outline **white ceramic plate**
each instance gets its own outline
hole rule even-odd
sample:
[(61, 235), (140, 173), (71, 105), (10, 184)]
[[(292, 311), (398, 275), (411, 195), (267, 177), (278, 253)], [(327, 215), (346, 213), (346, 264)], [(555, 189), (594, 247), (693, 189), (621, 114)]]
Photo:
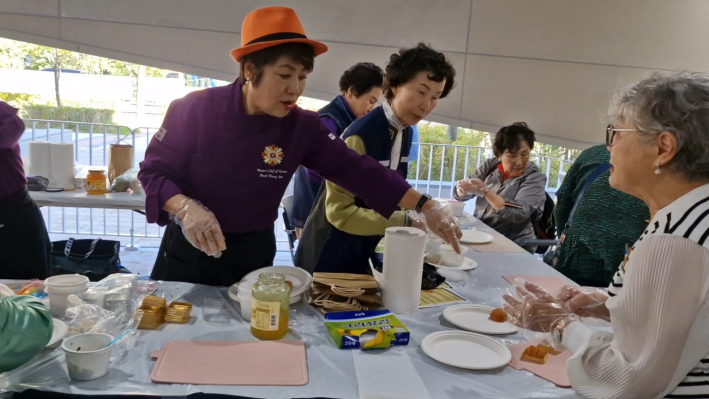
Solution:
[(449, 306), (444, 310), (443, 315), (446, 320), (456, 326), (462, 329), (474, 332), (486, 334), (510, 334), (517, 331), (517, 327), (508, 321), (501, 323), (495, 322), (489, 319), (490, 313), (495, 309), (487, 306), (468, 304)]
[(460, 242), (470, 244), (484, 244), (492, 242), (494, 238), (490, 234), (475, 230), (463, 230), (463, 236), (460, 240)]
[(437, 268), (440, 268), (444, 269), (453, 270), (465, 271), (474, 269), (477, 267), (477, 263), (473, 260), (469, 258), (464, 258), (463, 264), (461, 266), (455, 267), (451, 267), (444, 265), (437, 264), (435, 263), (427, 262), (428, 264)]
[(469, 332), (457, 331), (441, 331), (426, 336), (421, 344), (422, 351), (435, 360), (448, 365), (460, 368), (474, 370), (490, 370), (506, 366), (511, 359), (511, 353), (505, 345), (489, 337)]
[[(261, 273), (277, 273), (284, 274), (287, 281), (290, 281), (293, 285), (291, 292), (291, 303), (297, 302), (302, 298), (302, 294), (309, 290), (313, 280), (311, 275), (308, 272), (301, 268), (290, 266), (272, 266), (253, 271), (244, 277), (241, 281), (252, 281), (256, 282)], [(237, 293), (238, 282), (230, 287), (229, 292), (230, 297), (235, 300)]]
[(68, 327), (62, 320), (53, 319), (53, 333), (51, 338), (49, 342), (46, 346), (48, 347), (52, 346), (57, 343), (65, 337), (68, 332)]

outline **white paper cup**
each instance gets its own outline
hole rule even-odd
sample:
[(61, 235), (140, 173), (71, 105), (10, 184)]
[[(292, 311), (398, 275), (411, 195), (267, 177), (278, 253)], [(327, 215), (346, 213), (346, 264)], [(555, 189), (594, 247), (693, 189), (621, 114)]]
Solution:
[(441, 246), (441, 252), (442, 262), (445, 266), (452, 267), (461, 267), (464, 261), (464, 256), (455, 252), (451, 246), (447, 245), (443, 245), (445, 246)]
[(107, 374), (109, 365), (112, 348), (106, 346), (114, 339), (111, 335), (99, 333), (86, 333), (72, 336), (64, 340), (61, 347), (65, 354), (69, 376), (75, 380), (92, 380), (100, 378)]
[(464, 215), (464, 213), (465, 203), (461, 202), (453, 201), (449, 201), (447, 205), (450, 210), (452, 215), (456, 217), (460, 217)]

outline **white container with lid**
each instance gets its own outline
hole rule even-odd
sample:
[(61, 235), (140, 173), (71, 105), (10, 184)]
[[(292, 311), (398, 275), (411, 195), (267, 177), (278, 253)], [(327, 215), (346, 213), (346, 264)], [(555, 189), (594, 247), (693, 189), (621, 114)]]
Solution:
[(65, 313), (67, 305), (68, 296), (72, 294), (78, 294), (87, 290), (89, 285), (89, 281), (88, 277), (77, 274), (72, 275), (60, 275), (47, 278), (44, 282), (45, 288), (45, 292), (48, 294), (50, 310), (53, 316), (60, 317)]

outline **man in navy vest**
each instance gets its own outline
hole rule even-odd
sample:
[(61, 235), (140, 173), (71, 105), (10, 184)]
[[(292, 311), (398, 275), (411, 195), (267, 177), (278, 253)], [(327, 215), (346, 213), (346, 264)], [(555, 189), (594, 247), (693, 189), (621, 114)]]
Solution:
[[(385, 102), (368, 114), (352, 123), (343, 133), (342, 138), (348, 146), (359, 153), (368, 155), (390, 169), (398, 171), (405, 178), (408, 172), (408, 163), (412, 140), (412, 128), (427, 116), (436, 106), (439, 100), (447, 96), (454, 86), (455, 70), (443, 54), (421, 43), (414, 47), (391, 55), (386, 71), (384, 86)], [(328, 180), (326, 184), (325, 216), (330, 225), (314, 268), (314, 272), (334, 272), (364, 274), (370, 273), (369, 260), (386, 227), (405, 226), (425, 227), (410, 213), (398, 210), (388, 220), (369, 207), (365, 202)], [(312, 214), (311, 218), (324, 216)], [(297, 265), (309, 269), (308, 265)]]

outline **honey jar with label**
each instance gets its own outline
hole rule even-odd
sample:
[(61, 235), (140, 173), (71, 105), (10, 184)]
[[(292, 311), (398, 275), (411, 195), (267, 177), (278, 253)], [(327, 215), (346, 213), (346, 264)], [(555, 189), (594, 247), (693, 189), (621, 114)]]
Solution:
[(105, 171), (101, 169), (89, 169), (89, 172), (86, 178), (86, 190), (87, 194), (92, 195), (106, 195), (106, 183), (107, 181)]
[(288, 333), (288, 329), (290, 305), (290, 287), (286, 282), (285, 275), (277, 273), (262, 273), (259, 277), (258, 282), (253, 286), (252, 295), (252, 301), (251, 332), (254, 337), (263, 340), (277, 340), (283, 338)]

